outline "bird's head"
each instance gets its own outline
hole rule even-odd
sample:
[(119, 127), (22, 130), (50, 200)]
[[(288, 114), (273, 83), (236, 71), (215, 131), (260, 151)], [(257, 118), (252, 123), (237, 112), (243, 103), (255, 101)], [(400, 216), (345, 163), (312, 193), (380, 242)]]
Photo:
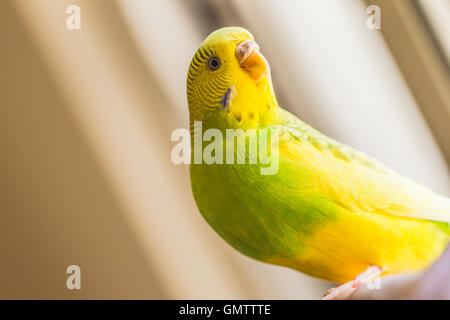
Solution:
[(197, 120), (214, 122), (219, 126), (245, 128), (256, 127), (267, 123), (276, 111), (277, 105), (272, 86), (269, 65), (262, 53), (252, 34), (244, 28), (234, 27), (225, 27), (217, 30), (210, 34), (199, 47), (193, 58), (188, 72), (187, 83), (187, 92), (191, 124)]

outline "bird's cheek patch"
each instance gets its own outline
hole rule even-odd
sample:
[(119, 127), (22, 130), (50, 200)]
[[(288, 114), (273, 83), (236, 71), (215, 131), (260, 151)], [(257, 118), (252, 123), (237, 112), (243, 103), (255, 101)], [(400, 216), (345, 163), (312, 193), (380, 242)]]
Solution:
[(221, 106), (228, 111), (229, 111), (228, 107), (231, 103), (231, 100), (235, 97), (236, 93), (235, 87), (234, 86), (230, 86), (222, 97), (221, 102)]

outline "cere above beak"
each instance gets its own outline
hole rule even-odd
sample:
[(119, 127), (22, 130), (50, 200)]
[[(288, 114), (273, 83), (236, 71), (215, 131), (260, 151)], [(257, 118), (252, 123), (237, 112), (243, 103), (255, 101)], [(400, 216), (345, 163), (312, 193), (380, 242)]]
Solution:
[(258, 44), (254, 41), (248, 40), (237, 45), (235, 50), (237, 58), (241, 67), (245, 69), (258, 84), (264, 77), (268, 77), (270, 73), (270, 69), (267, 61), (264, 56), (260, 53)]

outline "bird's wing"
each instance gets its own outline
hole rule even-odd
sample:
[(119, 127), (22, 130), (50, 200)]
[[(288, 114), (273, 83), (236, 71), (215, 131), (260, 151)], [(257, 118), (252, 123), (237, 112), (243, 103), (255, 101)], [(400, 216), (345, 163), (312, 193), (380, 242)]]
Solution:
[(450, 222), (450, 199), (437, 195), (420, 185), (395, 173), (376, 160), (364, 154), (325, 136), (286, 111), (281, 109), (280, 114), (280, 121), (278, 127), (281, 133), (280, 141), (284, 146), (284, 151), (291, 160), (298, 162), (313, 174), (317, 187), (332, 200), (351, 210), (360, 211), (385, 213), (399, 216), (446, 222)]

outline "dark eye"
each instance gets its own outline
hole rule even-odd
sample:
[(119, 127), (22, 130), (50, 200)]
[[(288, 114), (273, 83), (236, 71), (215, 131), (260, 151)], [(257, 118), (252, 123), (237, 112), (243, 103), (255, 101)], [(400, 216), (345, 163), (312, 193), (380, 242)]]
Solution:
[(209, 58), (207, 62), (207, 68), (208, 70), (213, 71), (217, 70), (221, 66), (221, 62), (219, 58), (214, 56), (214, 57)]

